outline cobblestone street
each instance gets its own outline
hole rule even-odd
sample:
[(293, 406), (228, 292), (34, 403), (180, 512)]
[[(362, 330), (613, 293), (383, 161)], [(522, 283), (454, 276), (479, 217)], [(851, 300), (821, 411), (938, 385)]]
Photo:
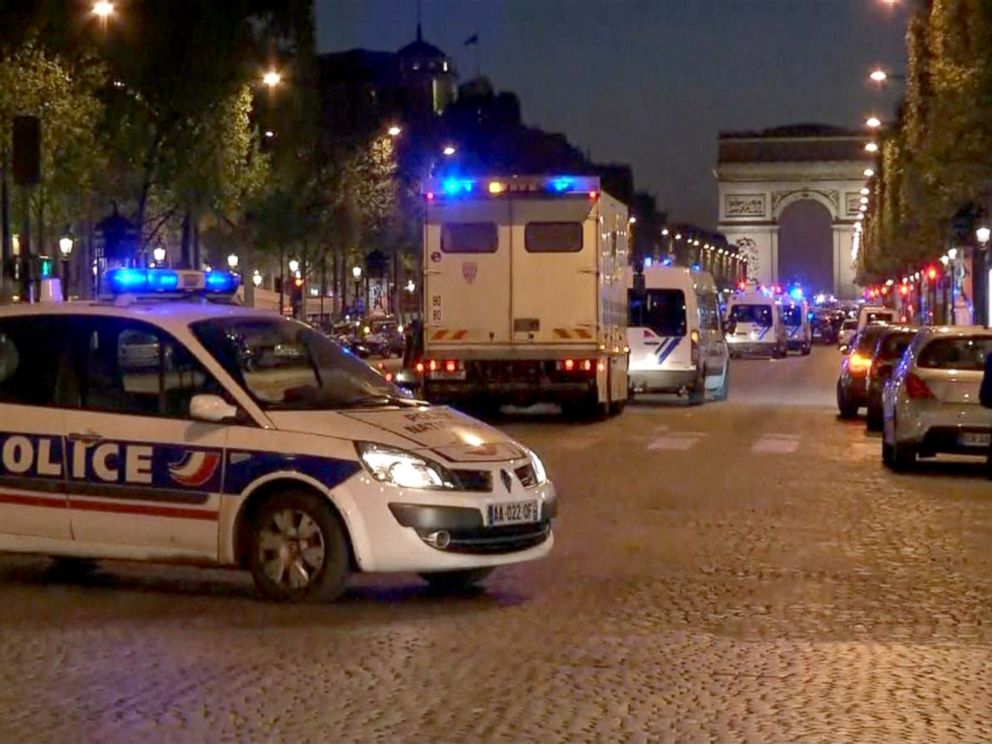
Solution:
[(833, 401), (838, 352), (818, 347), (810, 358), (735, 362), (730, 402), (691, 408), (665, 400), (637, 401), (619, 419), (579, 426), (551, 416), (511, 416), (497, 423), (541, 454), (559, 490), (561, 510), (550, 560), (497, 571), (480, 594), (441, 597), (414, 576), (358, 577), (340, 604), (284, 607), (257, 599), (247, 574), (105, 562), (91, 577), (63, 576), (44, 558), (0, 557), (0, 741), (378, 741), (971, 740), (992, 740), (992, 489), (977, 461), (947, 459), (925, 464), (913, 475), (894, 475), (881, 467), (879, 438), (865, 433), (863, 422), (840, 422)]

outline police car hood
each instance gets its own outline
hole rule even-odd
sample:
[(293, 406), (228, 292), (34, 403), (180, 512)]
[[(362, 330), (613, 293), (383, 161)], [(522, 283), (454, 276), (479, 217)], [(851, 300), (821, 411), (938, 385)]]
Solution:
[(270, 417), (277, 429), (382, 443), (416, 451), (425, 450), (440, 455), (451, 462), (485, 462), (517, 459), (525, 456), (520, 446), (501, 432), (473, 418), (447, 407), (434, 407), (327, 412), (317, 411), (271, 412)]

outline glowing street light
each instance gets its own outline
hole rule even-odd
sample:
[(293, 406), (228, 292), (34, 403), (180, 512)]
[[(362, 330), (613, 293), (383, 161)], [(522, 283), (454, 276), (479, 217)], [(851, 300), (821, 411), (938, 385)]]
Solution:
[(405, 288), (408, 293), (412, 294), (415, 292), (416, 286), (415, 282), (411, 278), (406, 284)]
[(392, 125), (387, 128), (387, 133), (389, 136), (394, 138), (398, 136), (402, 133), (402, 128), (397, 125)]
[(152, 250), (153, 258), (157, 264), (161, 264), (165, 262), (166, 256), (166, 249), (161, 246), (157, 246)]
[(267, 139), (269, 139), (274, 138), (275, 134), (274, 131), (269, 129), (270, 130), (265, 130), (264, 135)]
[(881, 127), (882, 123), (880, 119), (876, 116), (870, 116), (866, 121), (866, 126), (870, 128), (875, 129)]
[(866, 168), (863, 173), (864, 177), (868, 178), (872, 178), (875, 174), (875, 171), (871, 168)]
[(263, 281), (263, 278), (261, 273), (257, 268), (253, 274), (252, 278), (252, 282), (255, 287), (260, 287)]
[(109, 17), (114, 13), (115, 9), (114, 3), (107, 0), (101, 0), (94, 3), (92, 9), (92, 13), (98, 17), (101, 21), (106, 22)]
[(288, 263), (288, 267), (291, 273), (295, 275), (299, 271), (300, 267), (300, 262), (296, 259), (290, 259)]
[(879, 83), (885, 82), (889, 77), (887, 73), (883, 70), (879, 68), (872, 71), (869, 76), (872, 81)]
[(227, 263), (229, 267), (232, 271), (238, 267), (239, 263), (239, 258), (236, 254), (232, 253), (227, 258)]
[(879, 146), (874, 142), (870, 142), (865, 145), (865, 151), (870, 153), (874, 153), (879, 150)]
[(860, 203), (865, 205), (869, 203), (869, 200), (867, 196), (861, 196), (860, 199)]
[(282, 75), (276, 69), (270, 69), (263, 74), (262, 79), (263, 84), (272, 89), (279, 85), (282, 81)]
[(449, 144), (443, 147), (442, 153), (446, 156), (450, 157), (456, 154), (457, 150), (453, 145)]
[(352, 273), (353, 277), (356, 281), (360, 280), (362, 275), (362, 268), (359, 266), (354, 266), (352, 269)]
[[(992, 236), (992, 230), (987, 226), (983, 225), (976, 229), (976, 236), (979, 242), (984, 245), (987, 244)], [(955, 254), (952, 258), (956, 257), (956, 250)]]
[(866, 187), (862, 187), (860, 190), (860, 194), (864, 196), (868, 196), (870, 192), (870, 190)]
[(59, 249), (62, 256), (67, 259), (70, 255), (72, 251), (74, 242), (70, 236), (66, 235), (59, 240)]
[(867, 211), (867, 205), (865, 204), (861, 204), (859, 207), (859, 211), (863, 213)]
[(661, 232), (661, 235), (667, 237), (670, 233), (669, 229), (667, 228), (663, 228)]

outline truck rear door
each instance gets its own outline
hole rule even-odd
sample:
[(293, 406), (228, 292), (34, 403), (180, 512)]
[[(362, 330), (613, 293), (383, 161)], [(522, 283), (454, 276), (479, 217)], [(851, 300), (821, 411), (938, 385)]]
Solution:
[(512, 232), (511, 303), (513, 340), (518, 343), (543, 343), (587, 345), (598, 343), (597, 312), (598, 295), (597, 256), (597, 226), (594, 202), (583, 196), (552, 199), (515, 199), (512, 203)]
[(435, 203), (428, 205), (425, 242), (425, 348), (486, 343), (507, 343), (511, 340), (510, 325), (510, 206), (506, 200), (476, 201), (467, 200)]

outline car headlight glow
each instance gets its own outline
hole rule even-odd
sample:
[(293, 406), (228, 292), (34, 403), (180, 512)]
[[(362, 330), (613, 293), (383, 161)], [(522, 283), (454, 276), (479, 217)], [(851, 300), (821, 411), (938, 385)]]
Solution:
[(546, 470), (542, 462), (535, 452), (529, 449), (525, 448), (527, 454), (535, 474), (536, 481), (538, 485), (544, 484), (548, 481)]
[(447, 489), (456, 487), (444, 469), (415, 454), (402, 450), (371, 443), (358, 443), (356, 447), (360, 460), (369, 472), (376, 480), (403, 488), (420, 489)]

